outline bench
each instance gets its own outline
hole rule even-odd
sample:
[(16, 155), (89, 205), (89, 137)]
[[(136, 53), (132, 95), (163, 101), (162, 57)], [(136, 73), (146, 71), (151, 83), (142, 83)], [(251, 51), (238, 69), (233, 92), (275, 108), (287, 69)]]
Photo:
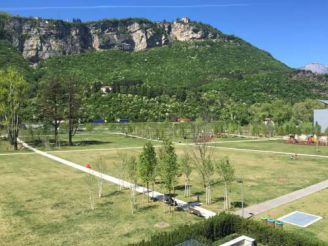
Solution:
[(189, 213), (192, 214), (197, 215), (195, 216), (203, 217), (203, 216), (200, 211), (195, 209), (195, 208), (190, 207), (188, 210)]

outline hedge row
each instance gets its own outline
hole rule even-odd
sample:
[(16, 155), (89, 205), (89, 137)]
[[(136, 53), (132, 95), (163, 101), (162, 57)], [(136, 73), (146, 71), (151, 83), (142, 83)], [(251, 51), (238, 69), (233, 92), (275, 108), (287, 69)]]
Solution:
[(267, 225), (257, 221), (245, 219), (235, 215), (223, 213), (205, 221), (191, 225), (182, 226), (175, 230), (170, 232), (166, 232), (153, 235), (149, 241), (143, 241), (134, 245), (139, 246), (173, 246), (190, 239), (204, 238), (207, 241), (214, 242), (234, 233), (242, 235), (246, 235), (256, 239), (257, 242), (265, 245), (272, 246), (282, 245), (287, 246), (322, 246), (327, 244), (317, 239), (307, 237), (283, 230), (273, 228)]

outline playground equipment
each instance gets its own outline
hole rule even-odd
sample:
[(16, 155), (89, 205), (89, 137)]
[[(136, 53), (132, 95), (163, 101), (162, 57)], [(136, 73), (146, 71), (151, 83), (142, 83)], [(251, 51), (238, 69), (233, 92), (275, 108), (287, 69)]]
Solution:
[(289, 134), (291, 135), (284, 136), (283, 139), (285, 141), (289, 144), (304, 144), (311, 145), (315, 144), (328, 146), (328, 137), (326, 136), (322, 136), (318, 137), (318, 136), (314, 134), (304, 135), (306, 134), (299, 135), (295, 134), (297, 135)]
[(327, 146), (328, 144), (328, 137), (326, 136), (322, 136), (320, 137), (319, 137), (318, 141), (320, 145), (324, 145)]

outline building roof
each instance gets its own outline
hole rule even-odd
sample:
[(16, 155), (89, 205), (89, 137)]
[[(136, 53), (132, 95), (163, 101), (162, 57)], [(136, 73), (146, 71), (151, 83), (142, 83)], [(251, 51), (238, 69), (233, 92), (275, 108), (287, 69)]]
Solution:
[(328, 100), (318, 100), (321, 102), (327, 105), (328, 105)]

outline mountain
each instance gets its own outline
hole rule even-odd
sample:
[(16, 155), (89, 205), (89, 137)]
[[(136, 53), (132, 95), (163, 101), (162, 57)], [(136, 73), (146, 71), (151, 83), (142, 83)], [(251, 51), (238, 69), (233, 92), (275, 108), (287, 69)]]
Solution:
[(173, 22), (152, 22), (146, 19), (133, 18), (125, 19), (111, 19), (99, 21), (82, 23), (78, 20), (71, 22), (66, 22), (59, 20), (51, 20), (36, 18), (13, 17), (2, 14), (0, 17), (0, 35), (12, 43), (14, 47), (22, 53), (24, 58), (34, 63), (46, 58), (57, 56), (73, 54), (78, 54), (90, 50), (105, 50), (109, 49), (129, 51), (138, 51), (170, 44), (176, 41), (205, 40), (214, 40), (218, 42), (230, 42), (232, 37), (224, 34), (212, 27), (195, 22), (192, 22), (186, 17)]
[(321, 64), (317, 63), (310, 63), (312, 64), (308, 64), (301, 68), (303, 70), (310, 71), (316, 74), (328, 74), (328, 66), (326, 65)]
[(292, 69), (274, 58), (268, 53), (235, 36), (225, 34), (209, 25), (191, 21), (186, 17), (173, 22), (154, 22), (144, 19), (116, 19), (82, 23), (78, 20), (71, 22), (66, 22), (59, 20), (48, 20), (33, 18), (13, 17), (2, 14), (0, 20), (0, 66), (14, 65), (18, 67), (28, 67), (27, 64), (33, 65), (34, 69), (29, 68), (27, 74), (35, 86), (46, 74), (68, 71), (78, 72), (88, 85), (113, 85), (119, 93), (128, 93), (155, 97), (159, 95), (167, 95), (174, 96), (179, 94), (183, 99), (188, 91), (205, 91), (216, 90), (227, 98), (240, 102), (251, 103), (270, 101), (278, 98), (290, 102), (294, 102), (310, 98), (327, 97), (327, 77), (304, 71)]

